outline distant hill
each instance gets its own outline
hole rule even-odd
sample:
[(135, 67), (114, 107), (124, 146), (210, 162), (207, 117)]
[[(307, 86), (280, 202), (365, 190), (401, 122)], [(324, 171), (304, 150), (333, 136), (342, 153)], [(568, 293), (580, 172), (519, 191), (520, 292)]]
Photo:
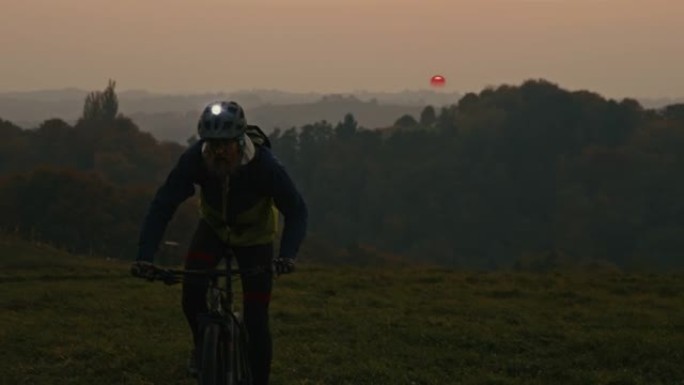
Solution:
[(638, 100), (641, 105), (646, 108), (657, 109), (662, 108), (669, 105), (678, 104), (684, 104), (684, 98), (642, 98)]
[[(198, 109), (209, 101), (219, 99), (235, 99), (248, 108), (270, 104), (279, 105), (311, 103), (329, 95), (315, 92), (299, 93), (276, 90), (243, 90), (227, 93), (173, 94), (154, 93), (142, 90), (129, 90), (127, 91), (118, 91), (121, 111), (128, 114), (145, 113), (185, 112)], [(41, 122), (48, 118), (57, 117), (67, 120), (75, 119), (81, 114), (83, 102), (89, 91), (73, 88), (64, 89), (16, 92), (0, 92), (0, 117), (12, 121)], [(460, 99), (460, 94), (455, 92), (449, 93), (426, 90), (407, 90), (395, 93), (385, 92), (360, 91), (339, 95), (354, 96), (363, 101), (375, 101), (379, 104), (419, 105), (430, 104), (436, 106), (451, 104)]]
[[(184, 143), (194, 132), (197, 117), (202, 107), (212, 100), (225, 99), (238, 100), (245, 108), (251, 122), (259, 125), (268, 132), (277, 127), (285, 129), (323, 120), (335, 123), (343, 119), (345, 113), (352, 113), (361, 126), (368, 128), (388, 127), (401, 115), (410, 114), (417, 118), (419, 113), (427, 104), (437, 108), (457, 103), (462, 95), (456, 92), (449, 93), (430, 90), (406, 90), (399, 92), (375, 92), (360, 90), (345, 94), (299, 93), (270, 89), (239, 90), (231, 93), (165, 94), (139, 90), (118, 91), (121, 112), (132, 118), (142, 130), (153, 134), (156, 138)], [(18, 92), (0, 92), (0, 118), (11, 121), (24, 128), (34, 128), (47, 119), (57, 117), (73, 124), (81, 114), (84, 100), (90, 91), (74, 88), (61, 89)], [(645, 108), (659, 108), (676, 103), (684, 103), (684, 98), (661, 98), (657, 99), (638, 99)]]
[[(132, 118), (142, 130), (153, 134), (156, 138), (184, 143), (194, 132), (197, 117), (201, 109), (211, 100), (226, 99), (238, 100), (245, 108), (250, 122), (260, 125), (267, 133), (278, 127), (285, 129), (323, 120), (335, 123), (343, 119), (345, 114), (352, 112), (361, 126), (368, 128), (384, 127), (390, 125), (399, 117), (405, 114), (418, 115), (427, 104), (437, 107), (457, 103), (460, 97), (459, 93), (445, 93), (428, 90), (391, 93), (379, 93), (360, 91), (356, 94), (293, 93), (275, 90), (257, 90), (228, 93), (214, 93), (179, 95), (157, 94), (139, 90), (118, 92), (121, 112)], [(81, 114), (84, 100), (89, 91), (68, 88), (60, 90), (0, 93), (0, 117), (25, 128), (34, 128), (47, 119), (57, 117), (70, 123), (75, 122)]]
[[(347, 113), (352, 113), (362, 127), (373, 129), (390, 125), (399, 117), (405, 114), (410, 114), (417, 118), (425, 106), (411, 105), (386, 105), (373, 101), (365, 102), (353, 97), (324, 97), (316, 102), (291, 104), (268, 104), (245, 109), (250, 122), (258, 125), (267, 132), (271, 132), (276, 128), (286, 129), (325, 120), (334, 124), (342, 120)], [(200, 111), (198, 107), (198, 110), (184, 112), (145, 113), (139, 112), (128, 115), (143, 129), (151, 133), (158, 139), (185, 143), (188, 138), (194, 134), (197, 117)]]

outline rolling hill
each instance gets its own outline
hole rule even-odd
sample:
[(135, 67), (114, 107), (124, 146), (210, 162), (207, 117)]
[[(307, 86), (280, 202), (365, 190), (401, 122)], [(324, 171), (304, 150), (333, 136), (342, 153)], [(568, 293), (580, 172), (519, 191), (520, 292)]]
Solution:
[[(486, 273), (426, 268), (350, 268), (304, 265), (295, 274), (277, 279), (271, 309), (275, 351), (272, 384), (678, 384), (684, 376), (684, 333), (684, 275), (637, 275), (606, 271), (533, 274), (504, 272)], [(193, 384), (183, 373), (189, 338), (179, 304), (180, 288), (142, 281), (129, 276), (127, 263), (75, 256), (44, 246), (34, 245), (5, 236), (0, 239), (0, 368), (3, 384)]]

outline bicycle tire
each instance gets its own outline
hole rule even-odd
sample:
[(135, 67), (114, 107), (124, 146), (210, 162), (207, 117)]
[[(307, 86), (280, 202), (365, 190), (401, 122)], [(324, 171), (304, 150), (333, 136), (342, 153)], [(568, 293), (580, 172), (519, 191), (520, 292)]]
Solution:
[(238, 385), (252, 385), (253, 381), (249, 359), (247, 335), (245, 327), (239, 314), (234, 314), (233, 321), (233, 336), (232, 340), (235, 341), (235, 350), (232, 356), (232, 364), (235, 369), (233, 372), (235, 375), (233, 379), (233, 384)]
[(226, 355), (228, 352), (225, 335), (222, 326), (217, 323), (209, 323), (204, 329), (204, 333), (203, 337), (199, 373), (198, 377), (200, 385), (225, 385), (227, 382), (227, 375), (228, 371), (226, 367), (226, 362), (228, 362)]

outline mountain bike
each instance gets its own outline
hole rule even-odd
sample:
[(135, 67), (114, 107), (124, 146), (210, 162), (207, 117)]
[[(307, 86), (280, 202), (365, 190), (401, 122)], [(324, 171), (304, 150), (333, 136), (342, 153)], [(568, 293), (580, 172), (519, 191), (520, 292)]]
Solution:
[[(207, 295), (208, 312), (198, 317), (201, 342), (196, 351), (198, 362), (198, 385), (252, 385), (252, 376), (248, 359), (248, 337), (241, 315), (234, 307), (232, 282), (236, 277), (254, 274), (263, 272), (264, 268), (242, 269), (233, 269), (227, 262), (224, 269), (201, 270), (169, 269), (151, 265), (143, 271), (132, 268), (131, 272), (134, 276), (153, 281), (158, 280), (170, 285), (180, 283), (185, 276), (203, 276), (209, 278), (209, 285)], [(219, 278), (224, 278), (225, 285), (220, 285)]]

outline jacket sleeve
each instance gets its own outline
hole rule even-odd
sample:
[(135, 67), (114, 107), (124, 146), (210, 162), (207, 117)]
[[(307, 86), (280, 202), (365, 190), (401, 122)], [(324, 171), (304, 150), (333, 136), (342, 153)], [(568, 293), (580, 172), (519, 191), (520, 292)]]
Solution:
[(289, 258), (296, 258), (299, 248), (305, 237), (307, 231), (308, 211), (306, 203), (283, 166), (276, 158), (269, 154), (272, 161), (271, 173), (272, 191), (273, 196), (276, 207), (283, 215), (284, 219), (284, 224), (280, 247), (280, 257)]
[(169, 174), (165, 182), (157, 191), (150, 205), (141, 227), (138, 245), (138, 254), (135, 260), (152, 262), (166, 228), (178, 207), (182, 203), (195, 194), (194, 179), (194, 173), (197, 161), (195, 154), (198, 150), (193, 146), (182, 155), (175, 166)]

